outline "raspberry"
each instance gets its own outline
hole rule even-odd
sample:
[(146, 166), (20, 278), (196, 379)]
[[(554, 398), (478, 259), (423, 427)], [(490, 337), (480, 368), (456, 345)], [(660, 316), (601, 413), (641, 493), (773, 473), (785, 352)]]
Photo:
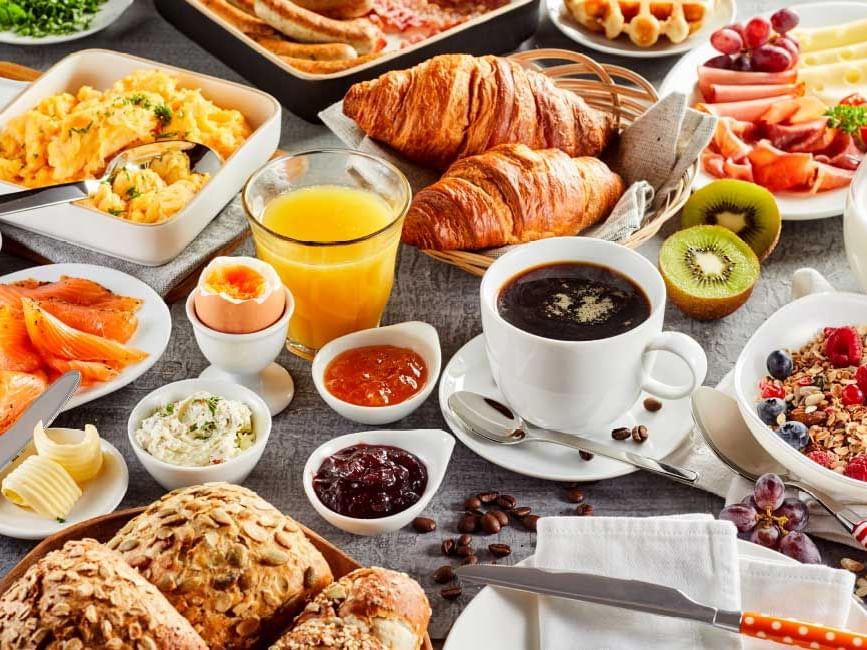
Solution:
[(862, 454), (857, 456), (849, 462), (844, 471), (844, 474), (848, 477), (863, 481), (867, 481), (867, 456)]
[(767, 379), (760, 380), (759, 386), (762, 398), (785, 398), (785, 389), (781, 386), (779, 386)]
[(854, 328), (850, 327), (841, 327), (833, 331), (825, 340), (825, 353), (832, 364), (836, 367), (843, 367), (855, 365), (860, 365), (863, 346), (860, 336)]
[(862, 405), (864, 402), (864, 394), (858, 385), (853, 384), (845, 387), (842, 392), (841, 396), (843, 404), (847, 406), (852, 405)]
[(832, 459), (830, 455), (827, 451), (821, 450), (815, 450), (808, 453), (806, 456), (823, 467), (831, 469)]
[(867, 394), (867, 365), (863, 365), (858, 368), (855, 375), (858, 387)]

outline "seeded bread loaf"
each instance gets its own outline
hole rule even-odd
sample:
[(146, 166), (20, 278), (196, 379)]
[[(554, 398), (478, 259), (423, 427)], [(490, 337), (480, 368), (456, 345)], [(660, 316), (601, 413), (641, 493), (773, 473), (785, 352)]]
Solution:
[(119, 650), (123, 649), (150, 650), (166, 649), (181, 650), (206, 650), (207, 646), (188, 621), (179, 614), (159, 591), (126, 563), (120, 555), (91, 539), (68, 542), (61, 550), (49, 553), (33, 565), (0, 598), (0, 647), (4, 650)]
[(126, 560), (159, 589), (183, 616), (187, 618), (212, 649), (247, 649), (275, 638), (314, 595), (333, 580), (326, 560), (307, 538), (293, 519), (284, 515), (252, 491), (242, 487), (223, 483), (212, 483), (172, 491), (127, 523), (107, 545), (122, 553)]
[[(377, 638), (385, 650), (418, 650), (422, 645), (431, 613), (429, 602), (419, 584), (403, 573), (376, 567), (356, 569), (324, 588), (297, 618), (293, 632), (315, 620), (338, 618), (349, 624), (359, 627), (363, 632)], [(277, 644), (277, 648), (293, 647)]]
[(302, 623), (297, 625), (283, 636), (277, 643), (271, 646), (270, 650), (310, 650), (320, 648), (332, 650), (389, 650), (386, 645), (354, 623), (346, 619), (331, 617), (329, 618), (311, 618)]

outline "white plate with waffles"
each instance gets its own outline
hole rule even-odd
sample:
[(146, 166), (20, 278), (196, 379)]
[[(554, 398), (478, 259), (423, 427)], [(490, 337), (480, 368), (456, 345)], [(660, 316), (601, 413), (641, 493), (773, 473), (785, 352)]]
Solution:
[[(681, 54), (707, 41), (714, 31), (734, 22), (736, 14), (735, 0), (675, 0), (671, 2), (658, 2), (647, 0), (637, 3), (632, 0), (571, 0), (573, 5), (582, 7), (587, 16), (586, 23), (598, 25), (595, 32), (580, 22), (567, 7), (567, 0), (546, 0), (549, 17), (554, 24), (565, 36), (578, 43), (594, 50), (626, 57), (639, 58), (657, 58)], [(640, 40), (655, 33), (659, 37), (653, 45), (639, 46), (632, 40), (632, 36)], [(692, 32), (686, 38), (675, 43), (665, 34), (670, 33), (677, 39), (686, 31)], [(630, 6), (639, 5), (638, 15), (630, 15)], [(597, 14), (606, 18), (594, 19)]]

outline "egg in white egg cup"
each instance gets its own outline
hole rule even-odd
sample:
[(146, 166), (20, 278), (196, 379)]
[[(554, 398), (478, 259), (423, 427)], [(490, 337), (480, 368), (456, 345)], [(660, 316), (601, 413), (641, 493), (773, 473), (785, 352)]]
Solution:
[(283, 349), (287, 338), (289, 322), (295, 307), (294, 298), (290, 291), (284, 287), (285, 295), (285, 306), (282, 316), (270, 326), (252, 333), (236, 334), (220, 332), (204, 324), (196, 314), (195, 301), (198, 288), (191, 292), (186, 303), (186, 314), (193, 327), (196, 341), (202, 353), (212, 364), (200, 374), (200, 378), (234, 382), (248, 388), (258, 394), (267, 404), (272, 416), (278, 414), (288, 406), (294, 397), (294, 382), (289, 372), (275, 361)]

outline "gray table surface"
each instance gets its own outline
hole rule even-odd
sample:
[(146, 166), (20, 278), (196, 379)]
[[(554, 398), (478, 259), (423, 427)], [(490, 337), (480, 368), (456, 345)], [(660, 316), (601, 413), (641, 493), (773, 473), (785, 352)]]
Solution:
[[(429, 593), (434, 612), (430, 628), (432, 639), (443, 639), (474, 591), (469, 589), (453, 604), (441, 599), (429, 574), (443, 562), (438, 550), (441, 537), (454, 534), (458, 510), (467, 495), (492, 488), (510, 493), (540, 514), (567, 514), (573, 511), (556, 483), (524, 477), (493, 465), (458, 444), (442, 487), (425, 513), (438, 521), (440, 530), (424, 536), (408, 530), (371, 538), (353, 536), (331, 527), (315, 513), (303, 493), (300, 474), (306, 459), (315, 447), (332, 437), (363, 429), (333, 413), (315, 392), (306, 363), (285, 353), (281, 359), (294, 375), (297, 391), (291, 407), (277, 418), (265, 456), (245, 484), (284, 511), (325, 536), (363, 563), (404, 570), (417, 578)], [(669, 306), (665, 327), (692, 335), (705, 347), (709, 361), (708, 384), (715, 384), (732, 366), (743, 343), (764, 319), (788, 300), (791, 272), (802, 266), (816, 267), (839, 289), (856, 290), (856, 283), (846, 263), (840, 218), (785, 224), (780, 244), (764, 267), (762, 278), (747, 305), (729, 318), (708, 324), (690, 320)], [(386, 324), (415, 318), (433, 324), (439, 331), (446, 360), (481, 330), (477, 301), (478, 279), (403, 247), (393, 294), (384, 318)], [(172, 305), (173, 334), (167, 351), (155, 367), (129, 387), (65, 414), (57, 422), (62, 425), (79, 427), (91, 422), (124, 454), (130, 470), (130, 487), (121, 507), (147, 504), (164, 492), (135, 459), (126, 437), (127, 414), (146, 393), (166, 383), (196, 376), (207, 364), (196, 346), (181, 304)], [(149, 0), (138, 0), (116, 24), (99, 34), (82, 41), (53, 46), (17, 47), (0, 45), (0, 58), (44, 69), (72, 51), (93, 47), (116, 49), (228, 79), (243, 81), (237, 74), (164, 21)], [(722, 499), (640, 472), (625, 477), (587, 485), (585, 492), (596, 514), (620, 516), (720, 511)], [(284, 112), (281, 148), (293, 151), (340, 144), (326, 129)], [(677, 58), (647, 60), (623, 59), (587, 52), (598, 59), (628, 66), (658, 85)], [(416, 412), (393, 428), (445, 427), (435, 394)], [(534, 535), (509, 526), (498, 535), (483, 540), (510, 543), (514, 552), (509, 561), (518, 561), (533, 552)], [(10, 569), (33, 543), (0, 537), (0, 575)], [(567, 39), (545, 18), (530, 46), (581, 48)], [(826, 562), (835, 565), (841, 556), (857, 557), (857, 551), (830, 543), (820, 543)], [(747, 16), (785, 3), (762, 0), (740, 0), (739, 15)], [(0, 275), (27, 267), (28, 262), (0, 252)], [(649, 243), (643, 252), (655, 260), (658, 240)]]

